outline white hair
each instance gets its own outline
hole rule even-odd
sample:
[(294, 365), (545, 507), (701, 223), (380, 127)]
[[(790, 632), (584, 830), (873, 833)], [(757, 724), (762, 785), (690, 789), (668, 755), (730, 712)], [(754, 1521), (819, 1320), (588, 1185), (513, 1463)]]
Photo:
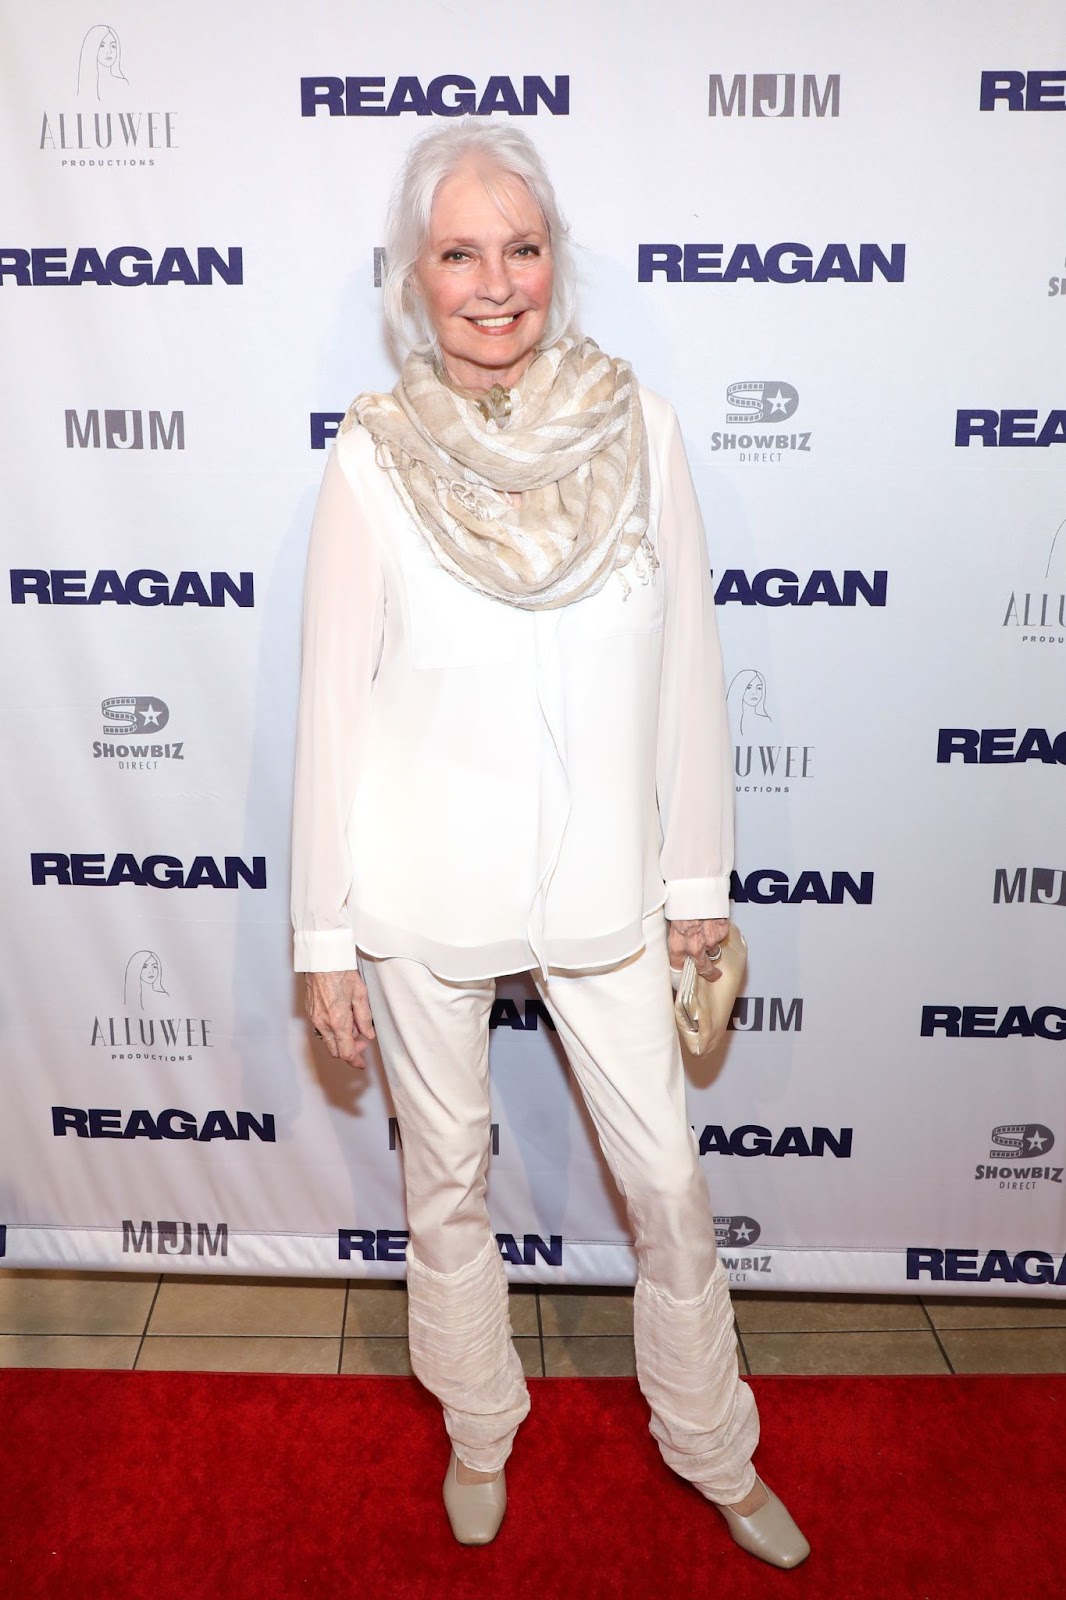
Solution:
[(551, 181), (533, 143), (525, 133), (506, 122), (465, 115), (421, 137), (409, 150), (390, 199), (386, 230), (386, 264), (383, 285), (384, 315), (401, 352), (413, 349), (426, 354), (437, 350), (436, 338), (413, 277), (414, 268), (428, 238), (432, 203), (439, 186), (467, 159), (474, 158), (490, 169), (523, 181), (539, 208), (550, 240), (554, 268), (552, 300), (540, 345), (550, 345), (566, 332), (575, 331), (576, 268), (569, 244), (569, 229), (559, 209)]

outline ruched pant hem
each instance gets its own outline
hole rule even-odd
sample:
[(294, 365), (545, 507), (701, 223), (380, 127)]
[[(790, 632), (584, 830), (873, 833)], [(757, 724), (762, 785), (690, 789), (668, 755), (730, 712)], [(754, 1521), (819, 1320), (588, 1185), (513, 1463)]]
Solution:
[[(754, 1395), (739, 1373), (727, 1275), (717, 1257), (713, 1215), (687, 1110), (683, 1064), (674, 1024), (663, 912), (645, 918), (646, 948), (619, 966), (596, 972), (551, 972), (547, 981), (534, 975), (588, 1109), (607, 1163), (625, 1198), (639, 1270), (634, 1299), (634, 1343), (638, 1382), (651, 1411), (651, 1431), (667, 1464), (712, 1501), (731, 1505), (743, 1499), (756, 1483), (751, 1458), (760, 1434)], [(486, 1206), (490, 1126), (488, 1022), (496, 987), (492, 979), (462, 983), (440, 979), (416, 961), (360, 956), (402, 1141), (409, 1232), (407, 1285), (412, 1368), (439, 1401), (456, 1456), (472, 1469), (493, 1473), (504, 1464), (529, 1405), (528, 1391), (512, 1338), (505, 1273)]]

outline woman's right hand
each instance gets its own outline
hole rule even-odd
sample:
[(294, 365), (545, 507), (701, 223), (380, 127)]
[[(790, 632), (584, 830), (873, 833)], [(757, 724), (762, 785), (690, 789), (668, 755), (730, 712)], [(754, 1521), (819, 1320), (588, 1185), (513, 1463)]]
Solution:
[(305, 973), (306, 1009), (311, 1022), (332, 1055), (354, 1066), (365, 1067), (364, 1056), (370, 1042), (376, 1037), (365, 985), (358, 971), (352, 970)]

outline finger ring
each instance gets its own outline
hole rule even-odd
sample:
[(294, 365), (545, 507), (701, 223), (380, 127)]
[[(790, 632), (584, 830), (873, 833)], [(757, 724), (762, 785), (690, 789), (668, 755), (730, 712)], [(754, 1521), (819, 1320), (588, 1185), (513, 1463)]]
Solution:
[(722, 945), (719, 943), (713, 950), (709, 947), (705, 950), (705, 954), (710, 961), (715, 962), (721, 959), (722, 951)]

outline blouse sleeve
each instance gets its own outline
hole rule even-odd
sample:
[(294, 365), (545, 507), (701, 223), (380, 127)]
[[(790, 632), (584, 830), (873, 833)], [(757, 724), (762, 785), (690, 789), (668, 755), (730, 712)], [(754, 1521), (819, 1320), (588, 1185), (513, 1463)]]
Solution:
[(356, 948), (346, 906), (353, 876), (346, 830), (354, 797), (362, 741), (368, 718), (372, 682), (380, 659), (384, 622), (384, 584), (378, 552), (334, 448), (325, 468), (310, 535), (304, 589), (302, 667), (298, 718), (292, 842), (291, 911), (294, 934), (294, 966), (296, 971), (336, 971), (356, 968)]
[(665, 582), (664, 658), (661, 682), (656, 782), (663, 837), (660, 864), (667, 891), (665, 914), (669, 920), (729, 917), (729, 878), (733, 863), (733, 767), (722, 664), (711, 577), (702, 520), (676, 415), (671, 408), (661, 455), (662, 491), (658, 551)]

